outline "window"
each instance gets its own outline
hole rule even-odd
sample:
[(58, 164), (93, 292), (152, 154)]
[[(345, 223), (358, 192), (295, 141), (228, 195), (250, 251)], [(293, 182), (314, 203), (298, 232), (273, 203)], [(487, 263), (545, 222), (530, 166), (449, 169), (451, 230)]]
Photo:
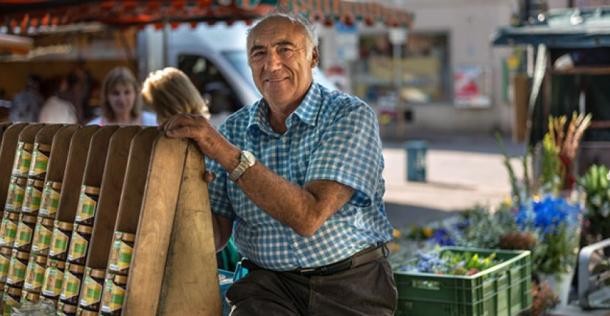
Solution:
[(359, 49), (360, 59), (352, 64), (352, 71), (355, 75), (353, 90), (358, 96), (374, 104), (383, 104), (388, 102), (417, 103), (451, 102), (452, 90), (449, 66), (448, 37), (447, 33), (411, 33), (408, 38), (407, 43), (399, 47), (398, 64), (393, 60), (394, 48), (389, 39), (387, 34), (378, 34), (364, 35), (360, 37)]

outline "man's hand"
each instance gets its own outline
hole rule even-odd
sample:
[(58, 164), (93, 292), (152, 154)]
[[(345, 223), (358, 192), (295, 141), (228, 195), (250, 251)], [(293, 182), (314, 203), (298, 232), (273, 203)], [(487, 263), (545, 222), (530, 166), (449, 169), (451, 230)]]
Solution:
[(207, 120), (203, 116), (194, 114), (178, 114), (168, 119), (162, 126), (163, 131), (165, 132), (166, 136), (173, 138), (188, 138), (194, 140), (197, 144), (202, 152), (207, 156), (209, 156), (214, 143), (214, 134), (218, 134)]
[(215, 174), (214, 173), (207, 170), (205, 170), (203, 174), (203, 180), (208, 184), (212, 182), (215, 178)]
[[(228, 142), (209, 122), (206, 118), (200, 115), (192, 114), (178, 114), (168, 119), (161, 127), (166, 136), (173, 138), (188, 138), (193, 140), (198, 146), (201, 152), (206, 156), (218, 162), (227, 170), (232, 170), (238, 165), (239, 161), (240, 150)], [(205, 182), (210, 182), (214, 177), (204, 176)]]

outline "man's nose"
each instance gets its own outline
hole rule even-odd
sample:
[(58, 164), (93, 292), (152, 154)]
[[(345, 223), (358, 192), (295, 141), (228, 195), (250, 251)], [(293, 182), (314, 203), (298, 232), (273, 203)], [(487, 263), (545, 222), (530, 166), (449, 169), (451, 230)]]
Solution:
[(281, 65), (281, 58), (279, 54), (274, 50), (270, 50), (265, 59), (265, 65), (267, 69), (267, 70), (271, 70), (277, 68)]

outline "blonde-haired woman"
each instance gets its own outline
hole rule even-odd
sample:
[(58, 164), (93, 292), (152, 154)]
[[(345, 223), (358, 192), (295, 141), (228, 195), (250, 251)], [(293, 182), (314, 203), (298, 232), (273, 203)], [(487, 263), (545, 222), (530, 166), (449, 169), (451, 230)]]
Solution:
[(170, 117), (176, 114), (183, 113), (200, 114), (209, 119), (210, 115), (207, 105), (195, 87), (187, 76), (181, 71), (172, 67), (168, 67), (161, 70), (153, 72), (150, 74), (143, 84), (142, 95), (144, 102), (152, 108), (156, 112), (158, 124), (161, 124)]
[(92, 120), (87, 124), (108, 125), (139, 125), (152, 126), (156, 125), (156, 118), (154, 114), (142, 111), (139, 96), (139, 84), (132, 72), (127, 67), (116, 67), (107, 74), (102, 85), (101, 98), (102, 103), (101, 107), (102, 111), (102, 115)]

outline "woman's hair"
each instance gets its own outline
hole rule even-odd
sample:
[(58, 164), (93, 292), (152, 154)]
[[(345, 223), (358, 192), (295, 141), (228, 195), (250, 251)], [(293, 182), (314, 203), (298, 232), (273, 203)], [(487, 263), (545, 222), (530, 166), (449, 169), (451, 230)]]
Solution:
[(138, 94), (139, 88), (139, 84), (132, 72), (127, 67), (116, 67), (107, 74), (102, 85), (101, 102), (102, 114), (105, 119), (111, 122), (116, 121), (116, 116), (108, 100), (108, 96), (111, 90), (118, 84), (131, 85), (134, 90), (135, 96), (135, 100), (131, 112), (132, 120), (140, 116), (141, 108), (140, 99)]
[(208, 118), (210, 117), (208, 107), (198, 91), (187, 76), (181, 71), (172, 67), (166, 68), (150, 73), (143, 85), (142, 96), (145, 103), (153, 108), (157, 115), (157, 122), (161, 123), (175, 114), (182, 113), (200, 114)]

